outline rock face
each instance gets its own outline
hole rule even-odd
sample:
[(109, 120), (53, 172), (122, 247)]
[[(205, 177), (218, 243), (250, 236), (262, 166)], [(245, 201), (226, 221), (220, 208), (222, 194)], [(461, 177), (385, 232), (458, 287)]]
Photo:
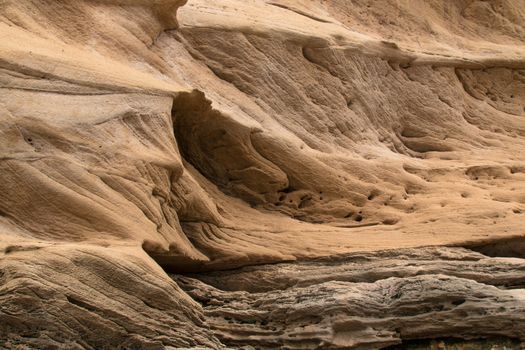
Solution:
[[(510, 261), (503, 259), (488, 262), (486, 258), (458, 249), (425, 249), (421, 251), (399, 251), (366, 255), (361, 254), (296, 264), (274, 265), (264, 268), (253, 268), (227, 273), (223, 280), (223, 275), (213, 274), (212, 282), (218, 289), (195, 279), (177, 278), (178, 284), (203, 305), (207, 323), (213, 333), (225, 344), (235, 348), (248, 345), (266, 349), (285, 348), (289, 349), (348, 348), (379, 349), (400, 343), (402, 339), (411, 339), (459, 336), (473, 339), (482, 335), (502, 335), (512, 338), (522, 338), (525, 325), (525, 302), (523, 290), (509, 291), (491, 286), (519, 285), (525, 281), (514, 276), (523, 276), (525, 267), (522, 260)], [(263, 287), (275, 289), (256, 292)], [(208, 282), (208, 276), (204, 275), (202, 280)]]
[(349, 349), (414, 348), (418, 344), (479, 344), (484, 341), (518, 349), (525, 336), (525, 8), (523, 0), (478, 1), (254, 0), (64, 0), (0, 0), (0, 349), (157, 349), (184, 348)]

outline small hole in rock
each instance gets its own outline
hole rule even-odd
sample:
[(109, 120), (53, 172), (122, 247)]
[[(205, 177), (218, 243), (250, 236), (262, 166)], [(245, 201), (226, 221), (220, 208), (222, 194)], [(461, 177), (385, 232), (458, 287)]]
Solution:
[(466, 300), (464, 299), (458, 299), (460, 300), (453, 301), (452, 304), (456, 306), (460, 305), (464, 303), (465, 303)]

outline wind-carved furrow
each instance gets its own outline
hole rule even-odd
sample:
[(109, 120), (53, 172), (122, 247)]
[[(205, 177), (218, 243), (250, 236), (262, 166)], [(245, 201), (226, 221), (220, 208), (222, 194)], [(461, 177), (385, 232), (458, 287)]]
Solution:
[(277, 7), (290, 11), (297, 14), (308, 18), (318, 22), (325, 23), (332, 23), (332, 21), (327, 20), (306, 12), (302, 10), (293, 8), (289, 6), (282, 4), (274, 2), (270, 2), (267, 4)]
[(174, 100), (173, 109), (174, 126), (175, 134), (184, 158), (209, 179), (227, 193), (241, 198), (253, 205), (260, 204), (266, 202), (265, 194), (279, 191), (288, 187), (288, 180), (286, 175), (276, 166), (260, 155), (254, 148), (251, 142), (251, 134), (258, 131), (255, 126), (244, 125), (233, 118), (222, 114), (211, 107), (211, 102), (205, 98), (201, 92), (195, 91), (189, 95), (181, 95)]
[[(336, 208), (335, 213), (328, 212), (324, 217), (315, 213), (315, 208), (334, 199), (335, 189), (324, 195), (324, 184), (311, 177), (304, 179), (300, 178), (330, 168), (308, 156), (293, 153), (295, 147), (262, 131), (258, 125), (253, 122), (248, 124), (240, 120), (235, 116), (226, 115), (211, 107), (211, 101), (207, 100), (202, 92), (195, 91), (190, 94), (181, 94), (174, 99), (173, 108), (174, 132), (183, 157), (203, 175), (221, 189), (225, 194), (240, 198), (253, 207), (281, 212), (296, 219), (315, 223), (322, 223), (338, 217), (344, 221), (353, 220), (360, 222), (364, 217), (354, 203), (363, 203), (362, 195), (353, 199), (349, 194), (348, 203), (340, 204), (342, 208)], [(349, 211), (360, 213), (350, 217), (346, 216)], [(372, 222), (363, 222), (357, 226), (368, 226)], [(385, 219), (378, 222), (392, 222), (396, 219)]]
[(509, 259), (502, 255), (490, 257), (469, 249), (452, 247), (423, 247), (415, 249), (402, 249), (373, 252), (354, 253), (300, 261), (292, 263), (281, 263), (272, 265), (244, 267), (236, 270), (211, 272), (187, 276), (196, 278), (214, 287), (227, 291), (246, 291), (252, 293), (276, 290), (284, 290), (294, 287), (305, 287), (331, 281), (342, 281), (356, 283), (364, 282), (369, 283), (393, 277), (405, 278), (424, 275), (439, 274), (474, 280), (479, 283), (496, 286), (503, 289), (514, 288), (525, 288), (525, 259)]
[[(493, 241), (489, 243), (488, 242), (468, 244), (470, 245), (464, 245), (469, 249), (479, 252), (488, 256), (497, 257), (508, 257), (525, 259), (525, 241), (521, 236), (517, 236)], [(516, 210), (515, 213), (517, 214), (521, 214), (521, 210)]]

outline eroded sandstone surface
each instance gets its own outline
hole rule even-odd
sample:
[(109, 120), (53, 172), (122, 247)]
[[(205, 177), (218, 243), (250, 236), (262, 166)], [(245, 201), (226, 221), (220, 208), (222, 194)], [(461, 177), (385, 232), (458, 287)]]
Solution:
[(525, 340), (525, 4), (523, 0), (472, 1), (262, 0), (0, 0), (0, 349), (205, 349), (345, 349), (478, 348), (484, 344), (518, 349)]

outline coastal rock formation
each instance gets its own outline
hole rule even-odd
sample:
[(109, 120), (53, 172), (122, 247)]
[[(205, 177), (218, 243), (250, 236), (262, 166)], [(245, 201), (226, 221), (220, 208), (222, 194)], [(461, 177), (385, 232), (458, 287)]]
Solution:
[(411, 346), (411, 341), (479, 341), (486, 339), (516, 347), (525, 339), (525, 1), (519, 0), (477, 1), (258, 0), (64, 0), (2, 0), (0, 6), (0, 346), (7, 349), (198, 348), (380, 349), (390, 346)]

